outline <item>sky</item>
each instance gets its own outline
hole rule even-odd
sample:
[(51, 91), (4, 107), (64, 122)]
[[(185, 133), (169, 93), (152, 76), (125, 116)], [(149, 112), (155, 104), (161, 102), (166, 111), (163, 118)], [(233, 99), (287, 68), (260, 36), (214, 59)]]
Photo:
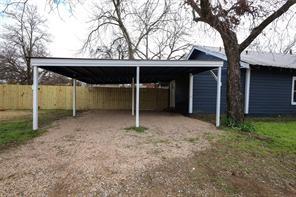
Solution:
[[(51, 38), (52, 42), (48, 46), (49, 51), (51, 56), (58, 57), (83, 57), (88, 56), (79, 52), (83, 44), (83, 42), (86, 38), (89, 32), (89, 24), (88, 22), (90, 17), (92, 4), (91, 0), (85, 1), (87, 3), (81, 3), (77, 5), (73, 8), (72, 12), (70, 12), (67, 6), (61, 6), (57, 9), (52, 10), (46, 0), (29, 0), (30, 4), (37, 5), (40, 14), (47, 19), (47, 24), (50, 35), (51, 33)], [(208, 29), (205, 31), (204, 25), (194, 25), (193, 30), (191, 34), (192, 38), (191, 40), (193, 45), (213, 46), (220, 47), (222, 46), (222, 42), (218, 34), (214, 35), (212, 31)], [(270, 30), (266, 29), (266, 34), (262, 35), (258, 40), (265, 44), (270, 41), (270, 36), (267, 40), (268, 34), (272, 33), (272, 27)], [(279, 47), (277, 42), (273, 41), (269, 44), (269, 48)], [(285, 42), (288, 42), (285, 36), (282, 35), (276, 39), (281, 39)], [(4, 17), (0, 17), (0, 25), (6, 22)], [(292, 38), (294, 33), (296, 39), (296, 32), (288, 32)], [(284, 32), (286, 27), (282, 27), (277, 29)], [(296, 29), (296, 19), (292, 23), (295, 28), (293, 31)], [(244, 33), (242, 33), (238, 38), (243, 37)], [(202, 30), (197, 30), (203, 26)], [(1, 2), (8, 0), (0, 0)]]
[(50, 55), (57, 57), (69, 57), (82, 56), (84, 55), (79, 53), (79, 52), (86, 37), (88, 33), (88, 22), (87, 24), (88, 18), (88, 6), (77, 6), (72, 12), (67, 9), (63, 7), (60, 7), (59, 10), (55, 10), (51, 11), (50, 6), (44, 1), (40, 1), (31, 0), (34, 4), (38, 5), (41, 13), (44, 13), (44, 15), (47, 19), (48, 23), (48, 29), (52, 37), (51, 38), (52, 42), (49, 45)]

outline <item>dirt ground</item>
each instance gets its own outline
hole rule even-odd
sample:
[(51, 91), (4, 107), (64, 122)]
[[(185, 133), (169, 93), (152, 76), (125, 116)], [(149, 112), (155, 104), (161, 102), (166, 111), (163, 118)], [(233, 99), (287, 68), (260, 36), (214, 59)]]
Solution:
[[(211, 124), (177, 114), (156, 112), (145, 112), (141, 114), (141, 125), (148, 128), (144, 133), (124, 130), (134, 125), (134, 118), (126, 111), (87, 111), (74, 118), (68, 118), (57, 121), (45, 134), (23, 145), (3, 151), (0, 155), (0, 196), (35, 195), (63, 196), (68, 194), (73, 195), (98, 195), (102, 196), (115, 195), (132, 195), (131, 190), (142, 184), (140, 176), (149, 170), (169, 161), (177, 160), (181, 161), (195, 154), (200, 150), (205, 150), (210, 146), (208, 141), (209, 135), (215, 135), (219, 132)], [(152, 190), (148, 187), (146, 192), (140, 192), (148, 195)]]
[(27, 116), (28, 116), (32, 113), (31, 112), (30, 110), (0, 110), (0, 121), (5, 120), (9, 120), (22, 117)]

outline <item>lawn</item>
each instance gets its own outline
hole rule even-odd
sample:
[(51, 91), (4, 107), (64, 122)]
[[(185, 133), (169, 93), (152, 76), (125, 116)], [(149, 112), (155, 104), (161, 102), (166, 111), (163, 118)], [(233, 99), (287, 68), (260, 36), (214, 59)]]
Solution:
[(254, 125), (256, 129), (255, 133), (259, 135), (267, 137), (270, 140), (266, 143), (263, 144), (274, 151), (286, 153), (292, 153), (296, 154), (296, 117), (294, 120), (283, 118), (273, 118), (275, 119), (269, 118), (271, 119), (254, 119), (252, 120)]
[[(190, 158), (183, 160), (178, 159), (169, 161), (142, 175), (141, 176), (142, 187), (149, 187), (160, 193), (163, 189), (170, 191), (177, 191), (182, 196), (296, 196), (296, 117), (289, 118), (249, 118), (246, 120), (255, 127), (255, 131), (248, 133), (224, 127), (221, 128), (221, 135), (217, 136), (206, 136), (211, 144), (211, 148), (201, 152), (198, 152)], [(202, 120), (213, 121), (208, 116)], [(166, 182), (161, 180), (167, 180)]]
[(62, 110), (41, 110), (39, 114), (39, 125), (41, 129), (37, 131), (33, 131), (32, 128), (32, 119), (30, 115), (19, 116), (12, 118), (14, 119), (2, 120), (0, 122), (0, 149), (3, 149), (12, 145), (15, 145), (21, 143), (38, 136), (45, 132), (47, 127), (54, 121), (63, 117), (68, 116), (72, 113), (70, 111)]
[(234, 196), (238, 195), (247, 196), (296, 196), (296, 117), (284, 118), (248, 118), (246, 121), (250, 123), (255, 127), (255, 131), (249, 133), (223, 127), (225, 131), (218, 140), (212, 142), (212, 149), (207, 150), (200, 155), (195, 157), (193, 160), (195, 167), (201, 170), (196, 174), (192, 173), (191, 177), (199, 184), (204, 185), (210, 185), (225, 195), (229, 195)]

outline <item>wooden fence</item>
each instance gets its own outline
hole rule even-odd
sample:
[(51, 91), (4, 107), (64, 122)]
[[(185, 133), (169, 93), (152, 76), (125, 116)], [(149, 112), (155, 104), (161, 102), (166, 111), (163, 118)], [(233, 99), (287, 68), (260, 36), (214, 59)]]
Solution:
[[(96, 109), (118, 109), (122, 110), (127, 109), (131, 109), (131, 105), (132, 95), (131, 88), (109, 87), (85, 87), (77, 86), (77, 110)], [(28, 85), (0, 85), (0, 110), (13, 109), (32, 109), (32, 86)], [(39, 109), (72, 109), (72, 86), (45, 86), (41, 85), (39, 88)], [(140, 88), (140, 110), (162, 110), (168, 107), (169, 103), (169, 89), (153, 88)]]

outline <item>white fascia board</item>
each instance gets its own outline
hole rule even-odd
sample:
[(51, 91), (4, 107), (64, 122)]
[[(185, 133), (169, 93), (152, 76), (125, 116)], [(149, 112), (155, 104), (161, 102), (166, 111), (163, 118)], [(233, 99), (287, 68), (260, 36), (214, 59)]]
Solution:
[(187, 59), (188, 61), (191, 56), (193, 52), (196, 48), (193, 46), (190, 51), (186, 57), (186, 61)]
[(240, 62), (241, 68), (246, 68), (246, 69), (250, 68), (250, 65), (249, 64), (242, 61)]
[(205, 53), (216, 57), (224, 60), (227, 61), (227, 59), (226, 55), (212, 51), (209, 50), (202, 47), (196, 46), (193, 47), (197, 50), (199, 50)]
[(136, 66), (145, 67), (223, 67), (223, 61), (206, 61), (190, 60), (192, 61), (184, 60), (128, 60), (108, 60), (92, 59), (58, 58), (31, 58), (31, 65), (33, 66), (64, 67), (119, 67), (138, 67)]
[[(194, 50), (195, 49), (203, 52), (210, 55), (221, 59), (225, 61), (227, 61), (227, 59), (226, 55), (216, 52), (211, 51), (202, 47), (196, 46), (194, 46), (191, 50), (188, 57), (187, 58), (189, 59)], [(240, 60), (241, 67), (244, 68), (249, 68), (249, 64), (245, 62), (241, 61)]]

